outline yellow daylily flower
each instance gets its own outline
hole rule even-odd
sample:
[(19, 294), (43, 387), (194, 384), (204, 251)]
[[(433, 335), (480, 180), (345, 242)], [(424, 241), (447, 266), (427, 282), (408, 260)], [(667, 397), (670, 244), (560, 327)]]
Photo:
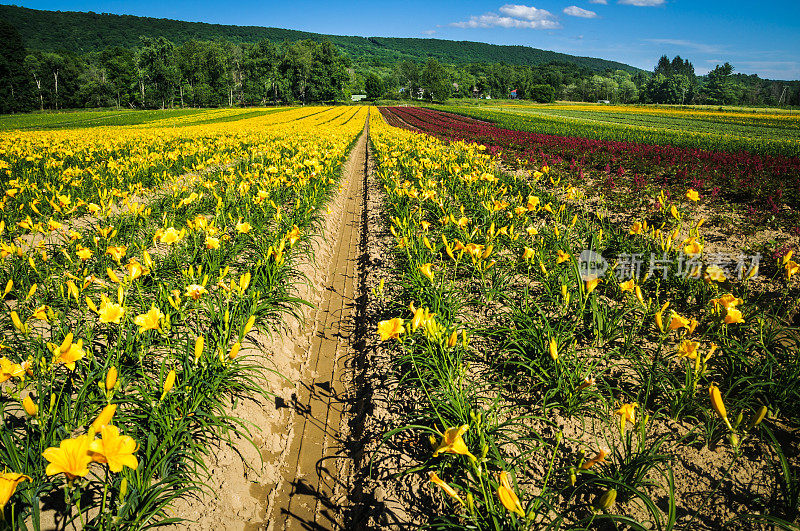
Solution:
[(433, 282), (434, 277), (432, 269), (431, 270), (432, 264), (430, 263), (426, 263), (424, 264), (423, 264), (418, 268), (420, 272), (432, 282)]
[(150, 273), (150, 270), (146, 268), (135, 259), (131, 259), (126, 266), (126, 268), (131, 279), (131, 280), (135, 280), (141, 277)]
[(32, 314), (32, 318), (40, 320), (48, 321), (47, 314), (48, 306), (44, 305), (39, 307), (34, 310)]
[(793, 260), (789, 260), (784, 266), (787, 278), (788, 281), (794, 275), (800, 272), (800, 265)]
[(631, 279), (625, 282), (619, 283), (619, 285), (620, 289), (624, 292), (633, 292), (635, 287), (636, 287), (635, 281), (632, 277)]
[(467, 456), (474, 460), (474, 455), (470, 453), (463, 439), (463, 435), (469, 429), (469, 425), (448, 428), (442, 436), (442, 440), (433, 453), (433, 457), (437, 457), (441, 453), (449, 453)]
[(451, 497), (458, 501), (462, 505), (464, 505), (464, 502), (455, 490), (448, 484), (438, 477), (438, 475), (433, 471), (429, 471), (429, 477), (431, 482), (439, 487), (447, 494)]
[(76, 255), (83, 261), (85, 261), (92, 257), (93, 252), (89, 249), (84, 247), (79, 247), (77, 251), (76, 250)]
[(686, 328), (688, 329), (690, 325), (690, 321), (673, 310), (671, 313), (670, 323), (669, 321), (668, 329), (672, 331), (676, 330), (680, 328)]
[(295, 225), (294, 224), (292, 230), (288, 233), (287, 234), (288, 240), (289, 238), (290, 247), (293, 247), (295, 243), (299, 240), (301, 234), (299, 228)]
[(70, 370), (74, 370), (76, 362), (82, 359), (85, 355), (83, 348), (83, 340), (81, 339), (74, 343), (72, 343), (72, 334), (70, 333), (67, 338), (70, 342), (68, 344), (64, 343), (55, 349), (53, 363), (62, 363)]
[(686, 357), (693, 360), (696, 359), (697, 354), (697, 350), (700, 344), (701, 343), (689, 340), (683, 340), (678, 349), (678, 357)]
[(609, 450), (605, 448), (600, 448), (598, 452), (595, 456), (588, 460), (583, 463), (580, 468), (586, 470), (587, 470), (596, 464), (604, 462), (605, 458), (608, 454)]
[(389, 339), (398, 339), (400, 335), (404, 333), (405, 331), (402, 318), (393, 318), (395, 319), (380, 321), (378, 327), (378, 333), (381, 337), (381, 341), (385, 341)]
[(106, 251), (106, 254), (111, 256), (118, 264), (123, 257), (124, 257), (127, 250), (127, 246), (121, 245), (123, 246), (109, 246)]
[(107, 463), (111, 472), (120, 473), (125, 466), (135, 470), (138, 466), (138, 459), (132, 454), (137, 451), (138, 447), (134, 439), (129, 436), (119, 434), (119, 429), (112, 425), (108, 424), (101, 427), (101, 439), (95, 440), (90, 443), (88, 450), (93, 461), (100, 463)]
[(741, 311), (732, 307), (727, 309), (726, 315), (724, 318), (724, 322), (727, 324), (736, 324), (744, 322), (744, 319)]
[(696, 241), (696, 238), (692, 237), (684, 241), (684, 247), (683, 249), (685, 254), (691, 257), (699, 255), (702, 251), (703, 247), (700, 243)]
[(707, 267), (705, 274), (705, 279), (711, 281), (720, 282), (718, 283), (725, 282), (726, 278), (723, 271), (721, 267), (714, 265), (710, 265), (712, 266)]
[(88, 466), (92, 461), (88, 452), (90, 441), (88, 435), (83, 434), (75, 438), (62, 440), (58, 448), (50, 447), (45, 450), (42, 455), (49, 463), (44, 473), (49, 476), (64, 473), (68, 480), (72, 481), (78, 477), (85, 477), (88, 473)]
[(521, 517), (525, 518), (525, 514), (518, 497), (512, 488), (506, 471), (502, 471), (500, 475), (497, 493), (498, 497), (505, 508), (511, 512), (516, 514)]
[(139, 333), (142, 333), (148, 330), (156, 330), (161, 328), (161, 322), (166, 316), (157, 308), (153, 305), (147, 313), (136, 316), (134, 320), (135, 325), (140, 326)]
[(12, 378), (23, 378), (25, 373), (25, 368), (20, 364), (15, 363), (3, 356), (0, 360), (0, 383), (4, 382)]
[(524, 247), (524, 250), (522, 258), (525, 260), (531, 260), (535, 255), (535, 250), (531, 248), (527, 247)]
[(119, 304), (110, 302), (106, 297), (101, 303), (98, 313), (100, 322), (103, 323), (112, 323), (119, 324), (121, 319), (124, 315), (125, 311), (123, 307)]
[(179, 231), (173, 227), (169, 227), (158, 234), (158, 232), (156, 236), (159, 241), (164, 244), (170, 245), (175, 243), (179, 241), (183, 236), (183, 231)]
[(23, 474), (12, 472), (5, 472), (0, 475), (0, 515), (2, 515), (5, 507), (13, 495), (19, 483), (23, 481), (31, 481), (31, 478)]
[(602, 283), (602, 279), (596, 278), (595, 279), (587, 280), (585, 286), (586, 295), (589, 295), (597, 286), (601, 281)]
[(728, 293), (723, 295), (720, 297), (715, 299), (711, 299), (710, 302), (714, 304), (716, 311), (721, 306), (726, 309), (734, 308), (744, 301), (740, 298), (735, 298), (732, 294)]
[(252, 229), (252, 226), (247, 222), (242, 222), (240, 221), (236, 223), (235, 227), (237, 231), (241, 234), (245, 234), (249, 233)]
[(636, 221), (638, 222), (634, 222), (629, 230), (629, 234), (635, 234), (640, 235), (644, 234), (647, 229), (646, 223), (640, 222)]
[(635, 403), (629, 403), (627, 404), (622, 404), (619, 410), (615, 411), (620, 417), (620, 427), (622, 432), (625, 432), (626, 421), (630, 421), (633, 425), (635, 422), (635, 409), (639, 405)]
[(186, 290), (185, 295), (195, 301), (198, 301), (202, 295), (209, 293), (204, 286), (196, 284), (192, 284), (187, 286)]

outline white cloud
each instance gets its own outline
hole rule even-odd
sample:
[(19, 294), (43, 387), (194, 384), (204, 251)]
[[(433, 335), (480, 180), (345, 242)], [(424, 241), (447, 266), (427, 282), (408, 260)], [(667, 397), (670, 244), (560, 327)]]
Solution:
[(589, 0), (589, 3), (596, 4), (607, 5), (607, 0)]
[(659, 6), (664, 4), (666, 0), (618, 0), (618, 4), (623, 4), (644, 7), (655, 6)]
[(498, 9), (504, 16), (491, 12), (480, 15), (473, 15), (466, 21), (454, 22), (449, 26), (461, 28), (489, 28), (494, 27), (540, 29), (556, 29), (562, 27), (549, 11), (530, 6), (507, 4)]
[(432, 35), (437, 33), (437, 30), (425, 30), (421, 32), (421, 33), (425, 35)]
[(722, 51), (722, 47), (716, 45), (712, 45), (679, 39), (646, 39), (644, 40), (661, 46), (668, 46), (685, 48), (702, 53), (714, 54)]
[(506, 4), (499, 8), (500, 12), (510, 17), (528, 20), (544, 20), (552, 18), (553, 15), (548, 11), (543, 9), (538, 9), (534, 7), (530, 6), (510, 4)]
[(584, 18), (597, 18), (598, 16), (596, 12), (580, 8), (576, 6), (568, 6), (570, 7), (564, 8), (563, 13), (567, 15)]

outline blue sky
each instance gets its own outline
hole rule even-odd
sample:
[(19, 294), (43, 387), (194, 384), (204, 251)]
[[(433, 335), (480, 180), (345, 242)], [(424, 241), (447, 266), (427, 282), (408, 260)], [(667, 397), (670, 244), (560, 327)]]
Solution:
[(240, 0), (233, 2), (214, 0), (148, 0), (137, 2), (88, 0), (48, 1), (4, 0), (35, 9), (91, 11), (226, 24), (270, 26), (341, 35), (424, 37), (524, 45), (578, 55), (605, 58), (652, 70), (661, 54), (679, 55), (692, 61), (699, 75), (728, 60), (738, 72), (774, 79), (800, 79), (800, 0), (761, 2), (682, 0), (538, 0), (518, 4), (475, 0), (452, 2), (417, 0), (390, 2), (355, 0), (308, 0), (274, 1)]

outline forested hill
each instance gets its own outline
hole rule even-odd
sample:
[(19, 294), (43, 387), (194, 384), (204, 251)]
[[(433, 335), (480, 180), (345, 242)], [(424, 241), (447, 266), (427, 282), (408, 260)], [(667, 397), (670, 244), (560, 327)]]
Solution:
[(123, 15), (35, 10), (11, 5), (0, 5), (0, 18), (14, 26), (20, 33), (27, 49), (43, 51), (83, 53), (98, 51), (110, 46), (138, 47), (140, 36), (154, 37), (161, 36), (177, 44), (192, 40), (223, 40), (237, 43), (267, 40), (277, 43), (307, 39), (318, 41), (328, 40), (357, 62), (386, 64), (404, 60), (423, 61), (432, 57), (449, 64), (480, 63), (505, 63), (513, 65), (537, 65), (555, 62), (575, 63), (597, 72), (620, 69), (634, 73), (640, 70), (625, 64), (596, 58), (580, 57), (523, 46), (503, 46), (475, 42), (432, 39), (339, 36), (268, 27), (223, 25)]

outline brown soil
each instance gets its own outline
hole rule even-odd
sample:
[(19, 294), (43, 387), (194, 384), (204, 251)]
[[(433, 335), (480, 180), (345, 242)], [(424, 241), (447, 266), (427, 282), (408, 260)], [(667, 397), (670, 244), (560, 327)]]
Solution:
[(314, 242), (310, 257), (298, 267), (309, 279), (295, 295), (313, 304), (304, 310), (304, 323), (280, 331), (272, 337), (255, 335), (246, 352), (273, 369), (260, 383), (275, 395), (274, 400), (266, 401), (253, 398), (234, 404), (228, 412), (250, 426), (250, 441), (240, 438), (222, 443), (209, 467), (208, 491), (197, 498), (182, 500), (175, 505), (171, 515), (186, 519), (177, 529), (210, 530), (349, 529), (348, 495), (352, 490), (353, 453), (349, 433), (350, 404), (360, 400), (352, 384), (356, 368), (354, 348), (360, 285), (359, 267), (368, 128), (367, 123), (345, 166), (341, 189), (329, 205), (321, 230), (324, 237)]

